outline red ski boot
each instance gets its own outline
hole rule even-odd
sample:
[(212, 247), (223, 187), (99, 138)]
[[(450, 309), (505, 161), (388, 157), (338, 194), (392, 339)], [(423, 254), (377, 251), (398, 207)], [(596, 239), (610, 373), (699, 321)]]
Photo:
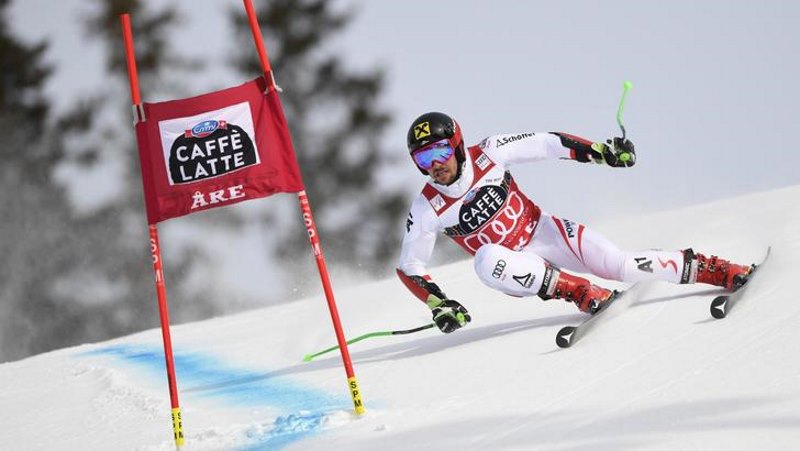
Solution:
[(726, 288), (726, 289), (735, 291), (745, 284), (755, 265), (747, 266), (735, 264), (713, 255), (709, 258), (700, 253), (696, 253), (690, 248), (683, 251), (685, 261), (690, 263), (690, 273), (688, 283), (703, 283)]
[(582, 312), (586, 312), (592, 314), (596, 313), (601, 307), (613, 297), (614, 293), (613, 291), (592, 284), (586, 279), (553, 269), (553, 273), (550, 282), (547, 286), (543, 285), (538, 295), (544, 299), (563, 299), (568, 302), (574, 302)]

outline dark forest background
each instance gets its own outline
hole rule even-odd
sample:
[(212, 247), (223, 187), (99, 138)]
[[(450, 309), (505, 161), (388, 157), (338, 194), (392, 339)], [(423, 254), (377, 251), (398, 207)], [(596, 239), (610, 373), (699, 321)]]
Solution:
[[(181, 14), (172, 7), (156, 10), (139, 0), (92, 0), (91, 14), (79, 18), (86, 40), (99, 43), (107, 50), (102, 84), (92, 92), (81, 93), (67, 112), (54, 113), (44, 88), (49, 78), (60, 69), (46, 63), (49, 42), (26, 42), (15, 36), (8, 22), (9, 0), (0, 0), (0, 126), (2, 162), (0, 169), (0, 319), (0, 362), (14, 360), (57, 348), (106, 339), (158, 326), (158, 320), (139, 170), (131, 121), (130, 100), (118, 14), (131, 13), (141, 88), (146, 100), (162, 100), (203, 93), (192, 89), (190, 76), (211, 64), (234, 66), (244, 82), (260, 73), (243, 9), (237, 2), (225, 12), (234, 34), (214, 37), (231, 42), (227, 61), (198, 61), (184, 58), (170, 43), (171, 35), (181, 32)], [(347, 27), (353, 11), (336, 11), (327, 0), (256, 0), (255, 5), (282, 94), (283, 103), (329, 265), (356, 269), (367, 275), (387, 277), (393, 265), (410, 198), (402, 192), (375, 186), (378, 169), (406, 163), (400, 141), (397, 149), (384, 149), (380, 143), (392, 116), (379, 105), (385, 77), (381, 69), (351, 71), (335, 53), (326, 51), (324, 43)], [(205, 319), (222, 313), (294, 299), (317, 288), (306, 288), (305, 278), (319, 285), (295, 196), (288, 199), (262, 202), (250, 207), (217, 209), (182, 220), (189, 232), (164, 226), (174, 244), (165, 257), (172, 323)], [(202, 274), (215, 265), (214, 247), (225, 246), (226, 237), (263, 233), (260, 240), (266, 260), (292, 263), (275, 265), (270, 280), (281, 280), (280, 286), (266, 286), (262, 294), (252, 299), (226, 299), (226, 289)], [(115, 186), (89, 186), (91, 190), (110, 191), (109, 200), (88, 210), (71, 203), (66, 186), (71, 179), (109, 170)], [(204, 236), (213, 236), (216, 241), (210, 248)]]

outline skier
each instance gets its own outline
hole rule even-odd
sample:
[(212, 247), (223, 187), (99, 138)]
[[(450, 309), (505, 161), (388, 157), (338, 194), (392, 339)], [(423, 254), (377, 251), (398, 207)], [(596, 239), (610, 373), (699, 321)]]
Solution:
[(581, 311), (593, 314), (615, 293), (567, 271), (590, 273), (603, 278), (626, 282), (660, 280), (676, 283), (704, 283), (734, 290), (743, 285), (754, 267), (735, 264), (715, 256), (707, 257), (690, 249), (679, 251), (650, 250), (638, 252), (623, 251), (602, 235), (582, 224), (552, 215), (542, 210), (519, 189), (507, 167), (513, 164), (551, 159), (562, 159), (621, 168), (633, 166), (636, 160), (633, 142), (615, 137), (604, 142), (593, 142), (567, 133), (525, 133), (497, 135), (486, 138), (477, 145), (465, 148), (460, 125), (445, 113), (431, 112), (416, 118), (408, 131), (407, 144), (410, 155), (419, 170), (430, 178), (420, 194), (413, 202), (408, 216), (397, 274), (410, 291), (431, 309), (434, 322), (443, 333), (450, 333), (467, 324), (471, 318), (466, 308), (458, 302), (448, 298), (427, 273), (426, 265), (430, 259), (438, 232), (442, 232), (474, 256), (474, 269), (483, 284), (512, 296), (538, 296), (544, 300), (559, 299), (575, 303)]

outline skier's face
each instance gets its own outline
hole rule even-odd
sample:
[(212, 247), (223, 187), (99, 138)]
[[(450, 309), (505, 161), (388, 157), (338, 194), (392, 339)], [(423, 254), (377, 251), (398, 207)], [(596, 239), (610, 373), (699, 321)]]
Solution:
[(432, 177), (437, 184), (448, 185), (454, 181), (457, 175), (457, 159), (453, 156), (444, 163), (441, 163), (435, 160), (432, 165), (428, 170), (428, 174)]

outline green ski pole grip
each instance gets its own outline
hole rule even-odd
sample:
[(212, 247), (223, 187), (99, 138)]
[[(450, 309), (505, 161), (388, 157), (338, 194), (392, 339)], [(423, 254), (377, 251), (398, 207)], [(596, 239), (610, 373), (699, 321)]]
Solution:
[(624, 140), (626, 133), (624, 127), (622, 123), (622, 112), (624, 108), (625, 103), (628, 91), (632, 88), (632, 83), (629, 81), (625, 81), (623, 84), (623, 91), (618, 108), (617, 115), (617, 121), (619, 126), (622, 131), (622, 136)]

